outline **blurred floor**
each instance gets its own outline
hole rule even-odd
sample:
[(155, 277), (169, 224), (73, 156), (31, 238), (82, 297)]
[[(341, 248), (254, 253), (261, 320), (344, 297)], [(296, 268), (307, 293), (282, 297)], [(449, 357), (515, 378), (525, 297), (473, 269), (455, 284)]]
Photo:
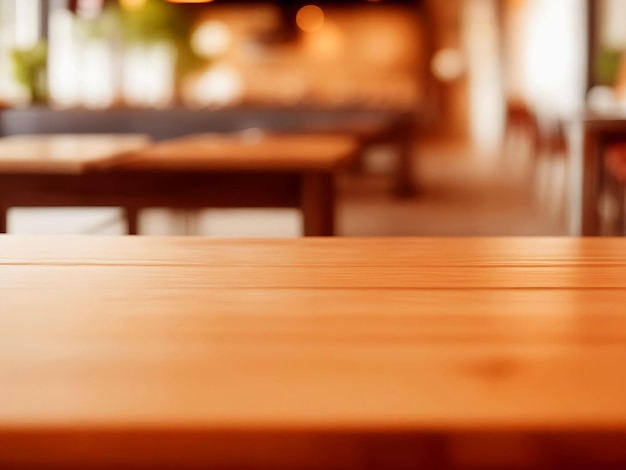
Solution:
[[(360, 176), (346, 175), (341, 177), (339, 183), (340, 204), (338, 214), (338, 229), (341, 236), (532, 236), (566, 235), (565, 220), (543, 200), (538, 201), (528, 175), (528, 165), (498, 156), (487, 157), (473, 152), (465, 145), (434, 142), (420, 146), (416, 159), (416, 176), (420, 184), (418, 197), (410, 199), (396, 199), (389, 194), (390, 180), (384, 172), (391, 162), (383, 149), (370, 155), (367, 162), (374, 173)], [(146, 212), (142, 219), (142, 230), (148, 235), (172, 235), (188, 233), (219, 237), (294, 237), (300, 234), (300, 216), (296, 210), (215, 210), (205, 211), (197, 218), (155, 210)], [(9, 213), (9, 225), (11, 233), (34, 234), (121, 234), (124, 230), (119, 211), (115, 209), (16, 209)]]
[(566, 235), (566, 227), (563, 216), (548, 198), (540, 198), (533, 181), (534, 175), (529, 175), (529, 165), (523, 161), (513, 161), (501, 155), (486, 156), (475, 153), (465, 145), (457, 144), (430, 143), (419, 147), (416, 163), (416, 178), (420, 182), (419, 197), (406, 200), (390, 198), (388, 189), (389, 181), (387, 177), (373, 176), (344, 179), (341, 184), (343, 197), (341, 206), (340, 231), (342, 235), (357, 236), (530, 236)]

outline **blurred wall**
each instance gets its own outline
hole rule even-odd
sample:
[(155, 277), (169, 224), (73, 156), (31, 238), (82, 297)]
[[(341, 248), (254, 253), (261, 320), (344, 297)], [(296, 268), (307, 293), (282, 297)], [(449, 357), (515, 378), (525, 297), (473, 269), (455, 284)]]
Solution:
[(427, 82), (428, 93), (425, 99), (429, 108), (429, 124), (428, 128), (431, 134), (451, 140), (466, 140), (469, 136), (469, 99), (467, 59), (464, 43), (463, 26), (463, 11), (465, 0), (448, 0), (444, 2), (439, 0), (428, 0), (425, 9), (426, 18), (425, 33), (428, 37), (428, 43), (426, 49), (428, 66), (424, 78)]
[(486, 157), (495, 156), (500, 147), (502, 138), (504, 118), (503, 108), (504, 100), (501, 60), (501, 53), (499, 12), (497, 4), (498, 0), (466, 0), (463, 16), (464, 20), (463, 28), (469, 66), (470, 108), (470, 129), (472, 141), (476, 148), (480, 150), (480, 154)]
[[(172, 41), (159, 43), (154, 39), (126, 43), (122, 37), (129, 36), (120, 23), (119, 15), (102, 9), (103, 2), (72, 2), (80, 7), (73, 13), (54, 0), (50, 1), (48, 81), (50, 100), (57, 107), (107, 108), (115, 106), (164, 107), (179, 103), (179, 98), (192, 107), (223, 106), (242, 104), (356, 106), (390, 109), (414, 109), (422, 97), (423, 44), (417, 2), (402, 4), (367, 2), (341, 6), (323, 2), (311, 24), (296, 28), (292, 16), (287, 17), (288, 27), (298, 33), (291, 41), (282, 41), (276, 33), (285, 17), (274, 3), (250, 3), (218, 2), (195, 6), (179, 6), (181, 12), (193, 12), (193, 24), (184, 31), (193, 33), (190, 46), (210, 64), (190, 75), (182, 77), (174, 70), (178, 55)], [(27, 49), (39, 40), (38, 9), (42, 0), (0, 0), (0, 45), (0, 81), (14, 82), (6, 62), (8, 50), (15, 48)], [(128, 0), (120, 4), (130, 12), (135, 2)], [(13, 91), (8, 98), (15, 104), (22, 102)], [(186, 36), (181, 34), (179, 39), (188, 43)]]

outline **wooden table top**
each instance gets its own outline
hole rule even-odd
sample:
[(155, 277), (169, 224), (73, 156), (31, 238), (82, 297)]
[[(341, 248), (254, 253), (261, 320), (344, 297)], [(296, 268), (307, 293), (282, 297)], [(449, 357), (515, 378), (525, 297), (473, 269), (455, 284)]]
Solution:
[(78, 173), (84, 170), (89, 164), (105, 161), (139, 149), (147, 145), (150, 140), (146, 135), (135, 135), (95, 134), (89, 135), (57, 134), (55, 135), (35, 135), (13, 136), (0, 138), (0, 172), (68, 173)]
[(111, 166), (118, 169), (131, 170), (170, 171), (219, 170), (253, 170), (304, 171), (331, 170), (355, 156), (359, 148), (359, 140), (349, 135), (313, 133), (297, 134), (266, 134), (254, 131), (235, 134), (200, 134), (161, 142), (118, 159)]
[[(164, 450), (173, 435), (259, 433), (337, 432), (550, 431), (626, 431), (626, 239), (361, 239), (225, 240), (182, 238), (47, 238), (2, 236), (0, 246), (0, 442), (11, 442), (11, 452), (0, 451), (0, 463), (52, 459), (62, 467), (68, 457), (126, 459), (134, 436), (142, 442), (165, 434)], [(193, 440), (192, 460), (199, 463), (207, 448)], [(161, 453), (139, 452), (153, 464)], [(80, 447), (73, 441), (86, 435)]]

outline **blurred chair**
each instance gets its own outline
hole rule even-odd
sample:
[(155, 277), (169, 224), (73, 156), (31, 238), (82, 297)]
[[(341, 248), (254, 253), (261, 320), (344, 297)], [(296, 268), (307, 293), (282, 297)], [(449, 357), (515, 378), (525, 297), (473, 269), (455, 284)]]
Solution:
[[(566, 200), (566, 168), (568, 149), (567, 140), (563, 123), (558, 119), (545, 112), (539, 113), (523, 100), (518, 98), (510, 98), (506, 104), (506, 116), (504, 149), (505, 157), (512, 155), (516, 158), (526, 158), (529, 166), (529, 174), (536, 192), (536, 197), (542, 206), (547, 205), (552, 213), (559, 217), (564, 217)], [(520, 154), (519, 149), (520, 142), (527, 152)], [(515, 151), (511, 153), (511, 145)]]
[(542, 193), (551, 210), (551, 214), (563, 222), (566, 217), (568, 184), (569, 180), (568, 175), (569, 151), (564, 122), (556, 116), (547, 114), (543, 117), (540, 129), (541, 148), (540, 157), (545, 185)]
[(522, 141), (529, 145), (532, 157), (538, 156), (540, 149), (540, 139), (539, 124), (535, 114), (523, 100), (515, 98), (510, 98), (506, 104), (505, 144), (505, 150), (508, 150), (507, 146), (511, 144), (512, 140), (514, 144)]

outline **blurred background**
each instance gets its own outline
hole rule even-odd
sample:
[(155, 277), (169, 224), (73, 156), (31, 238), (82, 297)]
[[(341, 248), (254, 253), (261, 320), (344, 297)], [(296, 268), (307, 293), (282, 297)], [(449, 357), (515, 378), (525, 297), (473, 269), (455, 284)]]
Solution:
[[(0, 0), (0, 131), (2, 135), (68, 132), (146, 133), (158, 140), (196, 132), (228, 132), (249, 129), (296, 132), (324, 128), (344, 129), (348, 122), (405, 121), (410, 142), (379, 141), (369, 144), (358, 169), (339, 175), (338, 232), (350, 236), (439, 235), (563, 235), (576, 233), (576, 195), (580, 190), (574, 163), (580, 150), (576, 124), (591, 113), (618, 115), (626, 108), (626, 30), (622, 24), (626, 7), (624, 0), (427, 0), (264, 1), (222, 0), (209, 1), (121, 0)], [(191, 216), (155, 210), (142, 216), (146, 234), (173, 234), (183, 231), (212, 236), (299, 236), (300, 222), (297, 210), (208, 210)], [(116, 209), (12, 209), (8, 220), (12, 233), (123, 233), (122, 223)], [(400, 167), (398, 152), (409, 152), (411, 164)]]

